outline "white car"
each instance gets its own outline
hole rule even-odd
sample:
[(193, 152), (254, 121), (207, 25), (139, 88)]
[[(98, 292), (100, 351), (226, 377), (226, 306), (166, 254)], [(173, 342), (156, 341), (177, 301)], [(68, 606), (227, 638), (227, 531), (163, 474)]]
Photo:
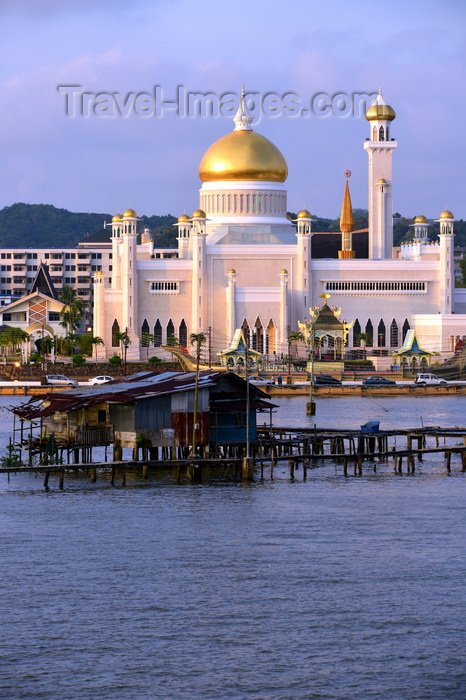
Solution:
[(257, 376), (250, 376), (249, 378), (249, 382), (254, 385), (257, 386), (272, 386), (272, 381), (256, 375)]
[(88, 380), (90, 385), (94, 385), (103, 384), (114, 380), (114, 378), (110, 376), (106, 375), (101, 375), (92, 378)]
[(431, 373), (419, 373), (416, 377), (414, 383), (418, 385), (436, 385), (445, 384), (449, 383), (446, 380), (442, 379)]

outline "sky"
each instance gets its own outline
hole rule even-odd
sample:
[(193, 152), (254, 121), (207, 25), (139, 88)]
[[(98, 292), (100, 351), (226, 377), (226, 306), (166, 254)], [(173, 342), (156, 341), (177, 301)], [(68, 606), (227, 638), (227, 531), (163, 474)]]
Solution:
[[(0, 208), (17, 202), (50, 204), (73, 211), (118, 213), (132, 207), (141, 215), (192, 213), (199, 205), (198, 164), (209, 145), (233, 128), (232, 107), (244, 84), (255, 119), (254, 128), (280, 148), (288, 164), (288, 210), (296, 212), (305, 207), (314, 215), (335, 218), (340, 213), (346, 170), (351, 170), (350, 188), (354, 207), (367, 208), (367, 155), (362, 145), (369, 134), (369, 123), (352, 108), (354, 94), (374, 95), (381, 85), (385, 100), (398, 113), (390, 134), (399, 143), (393, 158), (394, 210), (406, 216), (424, 215), (434, 219), (447, 207), (458, 218), (466, 218), (463, 167), (466, 161), (464, 123), (466, 112), (466, 3), (462, 0), (392, 0), (388, 3), (330, 0), (255, 0), (246, 4), (209, 0), (0, 0), (1, 47), (0, 52)], [(218, 113), (200, 116), (186, 107), (187, 94), (212, 94)]]

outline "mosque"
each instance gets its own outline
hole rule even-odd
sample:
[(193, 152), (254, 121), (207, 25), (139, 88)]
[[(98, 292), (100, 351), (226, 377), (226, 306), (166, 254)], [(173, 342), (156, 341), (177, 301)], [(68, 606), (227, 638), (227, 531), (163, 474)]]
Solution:
[(341, 319), (352, 325), (347, 340), (348, 349), (358, 347), (360, 333), (368, 334), (369, 344), (389, 355), (401, 347), (409, 330), (414, 330), (420, 346), (447, 358), (466, 329), (466, 290), (455, 289), (453, 264), (454, 216), (448, 209), (439, 214), (440, 232), (437, 242), (428, 241), (428, 220), (420, 215), (414, 220), (415, 238), (397, 253), (393, 251), (392, 180), (392, 156), (398, 144), (392, 136), (392, 123), (396, 115), (380, 93), (365, 115), (370, 129), (363, 146), (368, 155), (368, 196), (369, 226), (366, 258), (357, 257), (353, 248), (353, 221), (348, 181), (345, 188), (339, 234), (326, 234), (338, 238), (340, 249), (330, 259), (312, 256), (312, 215), (304, 208), (293, 222), (287, 216), (287, 161), (273, 143), (252, 129), (243, 94), (233, 130), (217, 140), (206, 151), (199, 165), (201, 185), (199, 208), (191, 216), (181, 215), (177, 223), (177, 249), (156, 249), (147, 230), (138, 238), (136, 211), (130, 209), (112, 218), (112, 272), (98, 271), (94, 276), (94, 335), (101, 337), (106, 345), (97, 347), (102, 359), (115, 353), (119, 345), (118, 333), (126, 331), (129, 337), (128, 360), (144, 358), (173, 337), (188, 348), (191, 333), (210, 333), (212, 358), (229, 346), (240, 328), (250, 347), (270, 359), (288, 351), (288, 336), (322, 304), (321, 295), (330, 295), (329, 305), (341, 309)]

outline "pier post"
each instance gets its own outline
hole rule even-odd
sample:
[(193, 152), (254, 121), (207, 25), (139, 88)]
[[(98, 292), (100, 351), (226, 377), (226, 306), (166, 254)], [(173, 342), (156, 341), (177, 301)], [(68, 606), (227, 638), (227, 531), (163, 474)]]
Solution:
[(59, 473), (59, 486), (60, 490), (63, 490), (64, 486), (64, 471), (62, 468)]
[(293, 482), (294, 480), (294, 476), (295, 464), (294, 460), (290, 460), (289, 462), (290, 474), (290, 478)]
[(187, 466), (187, 478), (190, 483), (201, 483), (202, 479), (202, 468), (200, 464), (189, 463)]
[(446, 467), (448, 472), (450, 473), (451, 471), (451, 452), (445, 452), (446, 462)]
[(92, 467), (90, 470), (90, 479), (92, 483), (95, 483), (97, 478), (97, 472), (95, 467)]
[(50, 472), (48, 471), (45, 472), (44, 483), (44, 488), (47, 489), (49, 488), (48, 484), (49, 482)]
[(148, 478), (149, 468), (147, 464), (144, 464), (142, 467), (142, 472), (143, 478), (144, 480), (148, 480)]
[(242, 480), (253, 480), (253, 474), (254, 462), (253, 458), (249, 457), (244, 457), (242, 461)]

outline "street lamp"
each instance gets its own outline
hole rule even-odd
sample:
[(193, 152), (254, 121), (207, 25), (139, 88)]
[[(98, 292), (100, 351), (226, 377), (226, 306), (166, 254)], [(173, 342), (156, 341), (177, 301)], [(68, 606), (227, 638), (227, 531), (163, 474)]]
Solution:
[(129, 339), (127, 335), (126, 334), (123, 342), (124, 348), (124, 375), (126, 375), (127, 371), (127, 352), (129, 344)]

